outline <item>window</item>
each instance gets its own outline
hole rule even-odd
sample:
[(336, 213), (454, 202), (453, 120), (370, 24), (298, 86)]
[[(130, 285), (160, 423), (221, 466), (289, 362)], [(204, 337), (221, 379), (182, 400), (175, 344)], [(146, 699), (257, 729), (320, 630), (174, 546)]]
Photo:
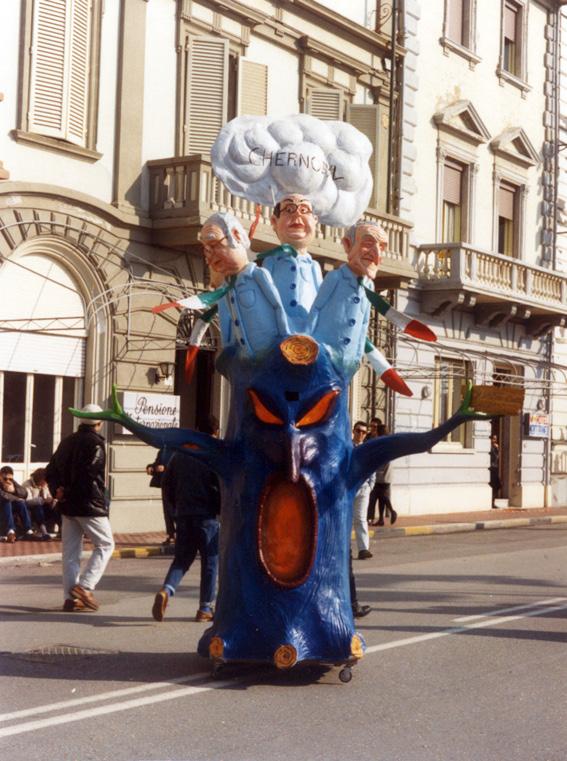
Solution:
[(465, 4), (465, 0), (447, 0), (447, 37), (454, 42), (466, 47), (468, 42), (466, 33), (464, 16)]
[(501, 50), (497, 73), (501, 79), (521, 89), (523, 93), (529, 91), (530, 87), (527, 83), (527, 65), (526, 61), (527, 41), (527, 20), (528, 6), (525, 0), (503, 0), (502, 7)]
[(388, 139), (389, 127), (389, 108), (384, 103), (366, 105), (352, 104), (347, 105), (347, 121), (363, 133), (370, 141), (373, 147), (373, 151), (369, 159), (369, 163), (374, 181), (372, 193), (369, 202), (369, 207), (382, 212), (387, 212), (387, 199), (388, 179), (387, 175), (389, 143)]
[(518, 77), (520, 73), (518, 64), (519, 52), (517, 41), (519, 41), (518, 26), (519, 14), (518, 7), (510, 2), (506, 2), (504, 6), (503, 23), (503, 67), (506, 71)]
[(443, 33), (440, 41), (447, 55), (452, 51), (462, 56), (468, 60), (471, 68), (481, 60), (475, 53), (475, 38), (476, 0), (445, 0), (445, 19)]
[(343, 95), (340, 90), (331, 88), (308, 88), (307, 95), (307, 113), (308, 113), (322, 120), (342, 120), (344, 117), (344, 108)]
[(516, 196), (517, 188), (506, 183), (501, 183), (498, 190), (498, 253), (511, 257), (517, 256), (516, 231)]
[[(435, 362), (434, 407), (434, 427), (438, 426), (452, 416), (459, 407), (462, 401), (464, 387), (467, 381), (472, 378), (472, 368), (470, 363), (463, 360), (438, 357)], [(472, 428), (471, 423), (466, 423), (448, 434), (443, 440), (448, 443), (457, 444), (464, 448), (472, 447)]]
[(190, 39), (189, 46), (186, 52), (185, 105), (185, 154), (209, 153), (218, 133), (227, 120), (229, 68), (229, 42), (220, 38), (195, 37)]
[(23, 76), (29, 87), (24, 93), (21, 111), (22, 121), (15, 135), (17, 139), (36, 139), (40, 135), (48, 139), (38, 141), (63, 147), (67, 145), (94, 151), (96, 140), (96, 114), (100, 21), (102, 0), (33, 0), (28, 0), (26, 11), (31, 23), (23, 25), (26, 31), (25, 47), (30, 49), (31, 55)]
[(74, 422), (67, 407), (81, 405), (82, 379), (78, 378), (6, 371), (0, 373), (0, 392), (1, 460), (3, 464), (14, 463), (22, 466), (22, 476), (28, 477), (31, 470), (48, 461), (61, 438), (72, 432)]
[(447, 243), (459, 242), (464, 239), (463, 218), (463, 181), (464, 167), (456, 162), (450, 161), (446, 161), (444, 167), (443, 198), (442, 221), (442, 242)]
[(268, 65), (250, 61), (230, 52), (230, 44), (228, 40), (218, 37), (201, 37), (189, 36), (186, 41), (184, 88), (182, 153), (186, 155), (195, 153), (208, 154), (222, 126), (230, 119), (242, 114), (265, 115), (268, 108)]

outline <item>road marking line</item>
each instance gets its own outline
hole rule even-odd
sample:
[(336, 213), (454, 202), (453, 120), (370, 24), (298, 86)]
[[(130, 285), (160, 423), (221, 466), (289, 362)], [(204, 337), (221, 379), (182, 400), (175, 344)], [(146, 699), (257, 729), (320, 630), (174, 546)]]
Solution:
[(208, 672), (201, 672), (188, 676), (173, 678), (167, 681), (161, 682), (155, 682), (106, 692), (94, 695), (70, 699), (51, 704), (15, 711), (10, 713), (0, 714), (0, 722), (11, 720), (17, 718), (23, 718), (27, 716), (40, 714), (68, 708), (125, 696), (143, 692), (165, 688), (175, 684), (183, 684), (202, 679), (207, 676)]
[[(202, 693), (234, 684), (234, 679), (216, 682), (210, 682), (202, 686), (190, 686), (163, 693), (87, 709), (48, 718), (25, 722), (0, 729), (0, 737), (6, 737), (113, 713), (132, 709)], [(501, 624), (567, 609), (567, 603), (560, 605), (554, 605), (546, 608), (539, 606), (522, 614), (492, 618), (462, 626), (416, 636), (368, 647), (365, 654), (374, 653), (475, 630), (497, 626)], [(33, 709), (29, 709), (11, 714), (4, 714), (2, 718), (21, 716), (65, 708), (74, 705), (117, 697), (145, 690), (151, 690), (169, 686), (173, 683), (181, 684), (203, 678), (203, 675), (193, 675), (189, 677), (182, 677), (161, 683), (153, 683), (88, 697), (75, 699)], [(549, 601), (542, 601), (542, 605)]]
[(545, 608), (539, 608), (535, 610), (529, 611), (521, 615), (510, 616), (491, 619), (486, 620), (459, 627), (455, 627), (445, 630), (439, 631), (382, 644), (368, 647), (365, 652), (367, 654), (405, 646), (456, 634), (464, 633), (473, 630), (492, 627), (505, 623), (561, 610), (567, 609), (567, 602), (566, 604)]
[(72, 722), (93, 718), (107, 714), (131, 709), (201, 693), (235, 684), (233, 679), (206, 684), (206, 686), (192, 686), (161, 694), (97, 707), (59, 716), (27, 722), (17, 725), (0, 729), (0, 737), (6, 737)]
[(525, 610), (540, 606), (550, 605), (567, 601), (567, 598), (563, 597), (558, 597), (513, 607), (496, 610), (482, 614), (471, 615), (452, 619), (455, 623), (461, 623), (469, 621), (476, 620), (493, 616), (517, 612), (521, 610)]

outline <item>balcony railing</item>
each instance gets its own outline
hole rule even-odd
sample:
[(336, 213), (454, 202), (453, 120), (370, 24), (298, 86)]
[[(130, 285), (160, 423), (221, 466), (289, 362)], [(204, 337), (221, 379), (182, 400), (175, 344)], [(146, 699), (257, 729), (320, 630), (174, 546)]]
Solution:
[(417, 267), (421, 284), (428, 290), (464, 290), (477, 294), (477, 303), (486, 303), (498, 301), (514, 302), (531, 308), (533, 314), (557, 313), (565, 315), (567, 302), (567, 275), (525, 263), (499, 254), (483, 251), (464, 244), (449, 244), (423, 245), (417, 251)]
[[(196, 242), (198, 229), (207, 217), (216, 211), (229, 211), (242, 220), (246, 228), (255, 217), (255, 204), (230, 193), (213, 173), (210, 159), (202, 154), (182, 157), (148, 161), (150, 189), (150, 215), (153, 220), (156, 242), (166, 245), (185, 246)], [(364, 217), (380, 222), (389, 236), (389, 247), (378, 275), (385, 283), (416, 278), (416, 273), (409, 260), (409, 232), (412, 225), (397, 217), (368, 209)], [(345, 256), (341, 244), (345, 229), (318, 225), (312, 252), (328, 260), (344, 260)], [(260, 248), (266, 248), (278, 244), (270, 224), (271, 206), (262, 206), (255, 239)]]

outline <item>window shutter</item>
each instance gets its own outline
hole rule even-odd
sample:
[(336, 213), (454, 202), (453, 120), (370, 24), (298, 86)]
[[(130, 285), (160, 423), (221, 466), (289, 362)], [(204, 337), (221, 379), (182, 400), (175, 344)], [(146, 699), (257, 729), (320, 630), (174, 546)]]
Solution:
[(514, 210), (515, 190), (513, 187), (501, 184), (499, 188), (499, 196), (498, 215), (509, 220), (514, 220)]
[(517, 9), (516, 7), (506, 2), (504, 9), (504, 37), (513, 42), (515, 41), (516, 37)]
[(65, 0), (35, 0), (32, 49), (29, 130), (54, 137), (64, 137), (65, 129), (64, 109), (66, 78), (66, 44), (68, 20), (68, 9)]
[(444, 168), (444, 180), (443, 197), (444, 201), (453, 204), (457, 206), (461, 206), (461, 197), (463, 170), (459, 165), (452, 163), (445, 163)]
[(312, 115), (322, 120), (342, 120), (343, 116), (342, 97), (342, 93), (338, 90), (327, 88), (317, 88), (309, 90), (307, 101), (307, 112)]
[(373, 150), (369, 162), (374, 182), (372, 194), (369, 202), (369, 206), (380, 211), (386, 211), (388, 155), (388, 119), (386, 109), (381, 105), (377, 104), (365, 105), (349, 104), (347, 110), (347, 121), (363, 133), (372, 142)]
[(86, 140), (87, 111), (90, 44), (90, 23), (91, 15), (90, 0), (73, 0), (72, 7), (69, 61), (68, 109), (67, 140), (85, 146)]
[(35, 0), (31, 71), (30, 107), (28, 126), (30, 131), (67, 140), (82, 145), (86, 144), (87, 111), (91, 21), (91, 0)]
[(238, 111), (239, 115), (267, 115), (267, 108), (268, 65), (248, 61), (243, 58), (239, 58), (239, 95), (240, 101)]
[(228, 93), (228, 40), (203, 37), (192, 37), (189, 42), (188, 61), (186, 76), (186, 112), (185, 117), (186, 153), (209, 153), (218, 133), (226, 121)]
[(448, 17), (447, 34), (450, 39), (460, 44), (463, 44), (463, 0), (449, 0), (448, 5)]

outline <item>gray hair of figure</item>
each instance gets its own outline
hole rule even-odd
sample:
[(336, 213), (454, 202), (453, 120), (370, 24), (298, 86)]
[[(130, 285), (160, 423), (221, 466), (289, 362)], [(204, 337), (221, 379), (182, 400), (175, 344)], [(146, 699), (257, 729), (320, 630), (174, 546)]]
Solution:
[[(248, 235), (239, 219), (229, 212), (217, 212), (210, 216), (203, 225), (203, 227), (210, 225), (217, 225), (225, 233), (230, 247), (235, 248), (241, 244), (247, 251), (250, 247), (250, 240)], [(236, 228), (242, 238), (239, 243), (231, 233)]]
[(345, 232), (345, 237), (349, 239), (350, 243), (354, 245), (357, 229), (361, 227), (371, 227), (376, 229), (382, 238), (388, 241), (388, 235), (383, 227), (378, 223), (370, 220), (360, 219)]

